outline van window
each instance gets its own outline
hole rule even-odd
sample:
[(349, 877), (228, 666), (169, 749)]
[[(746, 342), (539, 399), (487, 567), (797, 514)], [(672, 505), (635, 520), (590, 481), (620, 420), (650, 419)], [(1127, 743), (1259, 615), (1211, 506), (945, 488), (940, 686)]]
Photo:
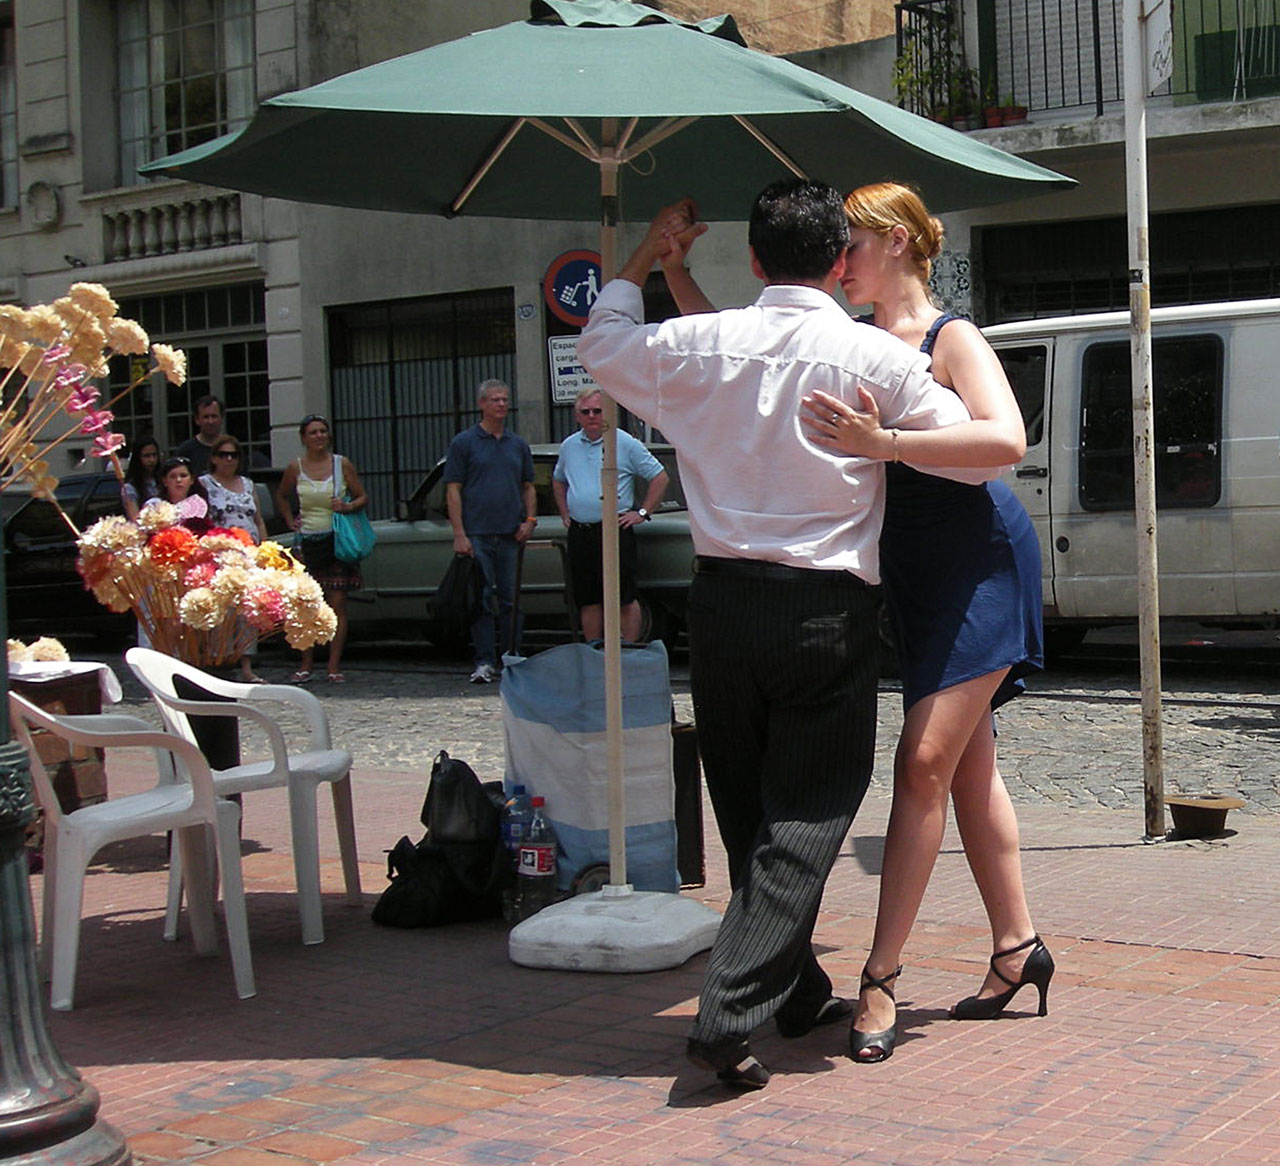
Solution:
[[(1216, 335), (1154, 339), (1153, 348), (1154, 456), (1157, 506), (1165, 509), (1216, 505), (1221, 493), (1220, 452), (1223, 376), (1223, 343)], [(1079, 478), (1080, 502), (1085, 510), (1131, 509), (1133, 505), (1132, 404), (1130, 349), (1128, 341), (1091, 345), (1084, 354)]]
[(1018, 403), (1024, 423), (1028, 448), (1040, 444), (1044, 435), (1044, 413), (1047, 366), (1047, 349), (1043, 344), (998, 348), (997, 353)]

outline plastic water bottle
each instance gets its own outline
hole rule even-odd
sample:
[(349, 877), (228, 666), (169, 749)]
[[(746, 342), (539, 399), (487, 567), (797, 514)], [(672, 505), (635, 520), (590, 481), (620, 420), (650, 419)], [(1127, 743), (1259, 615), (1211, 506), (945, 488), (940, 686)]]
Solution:
[(512, 788), (512, 795), (504, 804), (502, 820), (502, 833), (504, 844), (511, 858), (513, 868), (518, 864), (520, 847), (524, 839), (533, 816), (532, 802), (523, 784), (515, 784)]
[[(510, 859), (512, 871), (518, 870), (521, 846), (527, 834), (529, 825), (533, 817), (532, 802), (523, 784), (513, 784), (511, 797), (504, 803), (501, 825), (503, 841)], [(518, 880), (513, 878), (512, 883), (503, 890), (503, 918), (510, 923), (518, 922), (522, 917)]]
[(557, 900), (557, 842), (553, 829), (544, 814), (545, 799), (535, 796), (532, 800), (533, 816), (520, 848), (517, 872), (517, 915), (522, 921)]

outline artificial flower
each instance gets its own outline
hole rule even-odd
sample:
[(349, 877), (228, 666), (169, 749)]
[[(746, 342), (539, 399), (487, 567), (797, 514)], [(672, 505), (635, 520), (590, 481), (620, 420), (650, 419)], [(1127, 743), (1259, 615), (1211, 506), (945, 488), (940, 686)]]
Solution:
[(92, 410), (87, 412), (81, 424), (80, 432), (84, 434), (98, 433), (109, 428), (114, 420), (114, 414), (109, 410)]
[(143, 507), (139, 513), (136, 524), (146, 533), (151, 533), (174, 526), (179, 522), (180, 516), (177, 509), (173, 504), (166, 501), (160, 501)]
[(219, 569), (211, 556), (188, 564), (182, 575), (183, 585), (189, 588), (208, 587)]
[(73, 390), (64, 407), (68, 413), (83, 413), (89, 410), (96, 402), (100, 396), (99, 390), (91, 384), (84, 384)]
[(289, 614), (287, 603), (281, 592), (269, 586), (255, 585), (246, 589), (241, 596), (239, 607), (241, 613), (255, 629), (261, 632), (269, 632), (284, 623)]
[(30, 649), (22, 640), (8, 639), (7, 644), (7, 657), (10, 664), (31, 661)]
[(118, 306), (105, 287), (98, 283), (76, 282), (69, 290), (69, 298), (80, 307), (96, 316), (99, 320), (105, 323), (113, 318), (118, 310)]
[(45, 344), (52, 344), (62, 339), (65, 332), (64, 321), (50, 305), (39, 304), (25, 312), (25, 324), (26, 334), (35, 340)]
[(123, 434), (115, 433), (100, 433), (95, 436), (93, 445), (90, 451), (91, 455), (99, 458), (111, 456), (123, 446), (126, 440)]
[(107, 342), (115, 353), (123, 355), (143, 355), (147, 353), (150, 341), (146, 331), (134, 321), (117, 317), (106, 325)]
[(142, 531), (122, 515), (110, 515), (99, 520), (82, 533), (79, 540), (81, 547), (98, 548), (109, 551), (114, 551), (141, 546), (145, 540)]
[(258, 566), (276, 570), (294, 570), (297, 565), (295, 560), (276, 542), (268, 540), (256, 548), (255, 558)]
[(182, 597), (179, 607), (180, 619), (187, 625), (201, 631), (212, 631), (225, 621), (227, 614), (227, 608), (216, 592), (206, 586), (188, 592)]
[(36, 639), (30, 646), (30, 660), (40, 662), (56, 662), (69, 660), (70, 656), (63, 644), (55, 638), (46, 636)]
[(158, 368), (170, 383), (180, 386), (185, 383), (187, 372), (186, 354), (165, 344), (157, 343), (152, 345), (151, 352)]
[(157, 532), (148, 542), (148, 549), (152, 562), (162, 568), (176, 567), (182, 565), (197, 549), (197, 538), (185, 527), (178, 525)]

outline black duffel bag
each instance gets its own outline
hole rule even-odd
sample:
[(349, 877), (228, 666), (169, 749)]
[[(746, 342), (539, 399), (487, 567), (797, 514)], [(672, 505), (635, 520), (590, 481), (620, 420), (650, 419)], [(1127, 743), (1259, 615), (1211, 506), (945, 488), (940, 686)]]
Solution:
[(501, 836), (502, 783), (481, 783), (469, 766), (442, 751), (435, 761), (421, 816), (428, 833), (416, 844), (406, 835), (388, 852), (388, 885), (371, 912), (374, 923), (403, 928), (429, 927), (496, 917), (501, 914), (503, 892), (514, 882), (514, 873)]

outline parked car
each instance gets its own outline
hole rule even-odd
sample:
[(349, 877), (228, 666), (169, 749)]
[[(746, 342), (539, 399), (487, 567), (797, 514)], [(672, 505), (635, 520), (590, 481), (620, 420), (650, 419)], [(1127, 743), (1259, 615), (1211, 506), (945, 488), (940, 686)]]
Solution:
[[(53, 502), (27, 496), (5, 517), (4, 544), (8, 626), (12, 633), (49, 634), (93, 632), (121, 639), (133, 629), (133, 616), (109, 612), (86, 588), (76, 568), (77, 550), (75, 536)], [(69, 475), (61, 480), (55, 494), (58, 504), (79, 530), (83, 530), (106, 515), (123, 513), (118, 479), (111, 472)], [(285, 527), (275, 510), (274, 491), (284, 471), (277, 469), (259, 469), (251, 472), (269, 534), (278, 535)]]
[[(365, 589), (348, 594), (348, 613), (353, 635), (376, 635), (396, 629), (427, 634), (433, 642), (455, 644), (466, 641), (465, 628), (430, 626), (428, 603), (443, 578), (453, 556), (453, 533), (447, 515), (443, 460), (432, 469), (412, 496), (401, 504), (398, 518), (373, 522), (379, 540), (371, 556), (361, 564)], [(637, 525), (639, 598), (645, 614), (644, 638), (663, 638), (670, 644), (682, 629), (693, 555), (688, 516), (673, 448), (665, 444), (649, 447), (672, 479), (663, 502), (649, 522)], [(532, 446), (539, 524), (523, 558), (520, 594), (526, 629), (550, 628), (567, 631), (571, 624), (566, 588), (565, 532), (556, 508), (551, 483), (559, 446), (551, 444)]]

